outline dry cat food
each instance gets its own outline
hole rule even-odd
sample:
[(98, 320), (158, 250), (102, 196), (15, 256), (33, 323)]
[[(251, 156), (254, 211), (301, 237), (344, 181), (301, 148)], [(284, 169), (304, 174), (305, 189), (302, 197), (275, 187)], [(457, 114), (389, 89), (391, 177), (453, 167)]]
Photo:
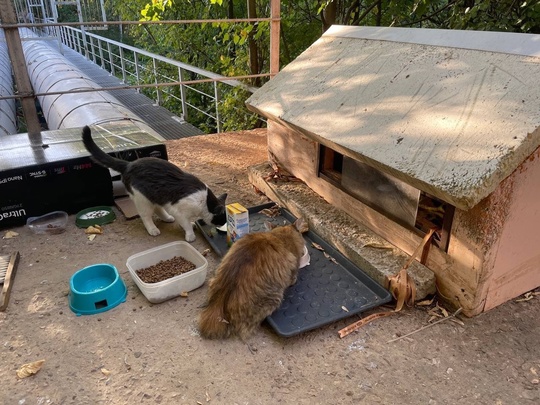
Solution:
[(195, 264), (180, 256), (176, 256), (171, 259), (161, 261), (156, 264), (136, 271), (137, 274), (142, 281), (146, 283), (156, 283), (190, 271), (196, 268)]
[(64, 232), (65, 231), (64, 227), (53, 224), (47, 224), (46, 228), (46, 232), (47, 232), (52, 235), (56, 234), (60, 234)]
[(105, 210), (98, 210), (94, 211), (91, 211), (87, 213), (80, 216), (80, 219), (86, 220), (89, 219), (95, 219), (100, 218), (109, 214), (109, 212)]

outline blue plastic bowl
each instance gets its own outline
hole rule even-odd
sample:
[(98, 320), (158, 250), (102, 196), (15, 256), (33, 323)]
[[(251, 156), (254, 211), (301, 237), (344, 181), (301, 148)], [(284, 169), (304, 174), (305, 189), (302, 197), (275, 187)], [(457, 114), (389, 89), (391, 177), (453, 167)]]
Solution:
[(108, 264), (96, 264), (84, 268), (73, 274), (70, 280), (70, 285), (69, 302), (70, 308), (77, 316), (97, 314), (113, 308), (126, 300), (127, 293), (127, 289), (115, 266)]

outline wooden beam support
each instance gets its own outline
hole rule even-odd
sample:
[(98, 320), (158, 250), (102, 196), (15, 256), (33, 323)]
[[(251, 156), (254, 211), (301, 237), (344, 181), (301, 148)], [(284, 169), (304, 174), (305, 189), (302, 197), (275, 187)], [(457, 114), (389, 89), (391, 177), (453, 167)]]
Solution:
[(276, 75), (279, 71), (280, 39), (280, 0), (271, 0), (271, 12), (270, 35), (270, 76), (272, 77)]
[(18, 95), (21, 96), (21, 103), (26, 122), (28, 135), (32, 146), (42, 146), (41, 127), (38, 117), (33, 90), (28, 73), (18, 28), (16, 25), (18, 23), (14, 6), (11, 0), (0, 0), (0, 19), (5, 26), (4, 29), (8, 51), (14, 75)]

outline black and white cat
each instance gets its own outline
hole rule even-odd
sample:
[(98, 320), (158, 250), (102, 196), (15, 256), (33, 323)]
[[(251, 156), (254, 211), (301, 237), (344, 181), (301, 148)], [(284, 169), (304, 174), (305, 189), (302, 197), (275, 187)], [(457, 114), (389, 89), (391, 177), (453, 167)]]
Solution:
[(130, 162), (110, 156), (99, 148), (92, 138), (90, 127), (85, 126), (82, 131), (82, 139), (85, 146), (97, 163), (120, 173), (127, 192), (133, 201), (145, 227), (150, 235), (157, 236), (160, 232), (152, 218), (154, 213), (162, 220), (166, 222), (177, 222), (185, 230), (185, 240), (192, 243), (195, 239), (192, 222), (198, 219), (221, 227), (226, 221), (225, 207), (226, 193), (217, 198), (209, 187), (195, 176), (183, 171), (172, 163), (159, 158), (145, 157)]

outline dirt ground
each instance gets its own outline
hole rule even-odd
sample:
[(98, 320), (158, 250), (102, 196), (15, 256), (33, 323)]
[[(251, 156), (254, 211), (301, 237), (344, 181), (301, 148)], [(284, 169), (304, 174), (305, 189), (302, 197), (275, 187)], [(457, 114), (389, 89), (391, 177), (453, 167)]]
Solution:
[[(392, 316), (376, 320), (341, 340), (338, 330), (357, 320), (358, 316), (291, 338), (280, 338), (264, 323), (249, 341), (256, 349), (253, 353), (240, 340), (214, 341), (203, 340), (196, 330), (196, 320), (206, 296), (206, 284), (184, 298), (180, 297), (155, 305), (149, 303), (131, 279), (125, 264), (129, 255), (169, 242), (183, 239), (183, 233), (172, 224), (160, 223), (161, 236), (148, 236), (139, 219), (127, 220), (116, 210), (118, 218), (91, 242), (75, 224), (72, 215), (66, 232), (59, 235), (33, 235), (26, 227), (13, 228), (19, 236), (0, 240), (0, 254), (20, 251), (21, 257), (7, 310), (0, 314), (0, 403), (24, 405), (61, 404), (432, 404), (540, 404), (540, 320), (540, 295), (524, 301), (514, 300), (478, 317), (454, 322), (449, 319), (428, 327), (430, 316), (433, 306), (409, 308)], [(228, 192), (231, 200), (255, 206), (267, 200), (248, 184), (245, 167), (266, 160), (265, 131), (247, 133), (211, 135), (167, 142), (170, 160), (201, 178), (217, 193)], [(106, 262), (115, 265), (128, 288), (127, 301), (101, 314), (77, 317), (68, 306), (69, 279), (74, 272), (87, 265)], [(22, 364), (45, 359), (42, 369), (30, 378), (18, 379), (15, 372)], [(201, 252), (210, 247), (199, 233), (193, 246)], [(209, 253), (209, 278), (217, 264), (217, 257)]]

